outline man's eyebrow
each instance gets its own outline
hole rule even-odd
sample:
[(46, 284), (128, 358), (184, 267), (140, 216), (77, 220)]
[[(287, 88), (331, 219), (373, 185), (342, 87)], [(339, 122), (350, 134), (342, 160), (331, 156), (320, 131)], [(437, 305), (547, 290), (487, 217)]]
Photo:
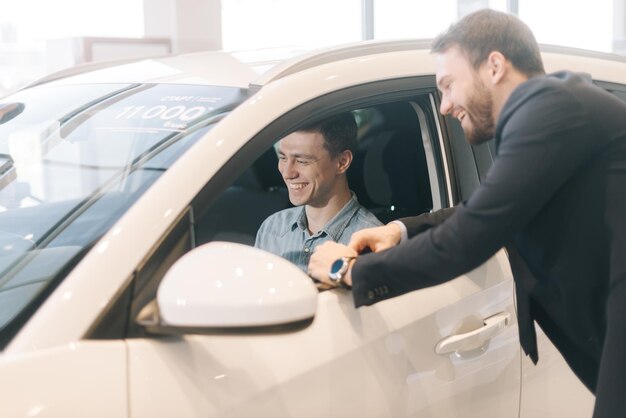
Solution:
[(439, 89), (441, 89), (443, 84), (451, 77), (449, 75), (445, 75), (439, 79), (436, 80), (436, 84)]
[(294, 153), (296, 154), (292, 154), (291, 156), (298, 159), (306, 159), (315, 160), (316, 158), (314, 155), (298, 153)]
[[(292, 153), (294, 154), (289, 154), (290, 157), (298, 159), (305, 159), (314, 160), (317, 158), (313, 155), (300, 153)], [(282, 155), (288, 155), (283, 152), (279, 150), (278, 149), (277, 154)]]

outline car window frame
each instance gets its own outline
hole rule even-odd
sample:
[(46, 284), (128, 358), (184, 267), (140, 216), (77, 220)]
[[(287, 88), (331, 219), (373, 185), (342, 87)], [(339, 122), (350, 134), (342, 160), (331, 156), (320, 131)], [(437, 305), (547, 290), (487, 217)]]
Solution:
[[(124, 298), (123, 302), (116, 299), (100, 316), (84, 337), (87, 339), (143, 338), (152, 337), (134, 323), (136, 316), (149, 299), (136, 303), (140, 289), (137, 284), (149, 271), (153, 272), (146, 285), (156, 290), (163, 276), (172, 263), (186, 252), (177, 250), (182, 246), (190, 249), (195, 247), (194, 225), (196, 216), (218, 199), (224, 191), (238, 179), (249, 166), (279, 138), (296, 129), (315, 120), (320, 120), (342, 111), (375, 106), (383, 103), (403, 101), (416, 104), (421, 110), (420, 124), (426, 123), (429, 134), (433, 154), (428, 157), (437, 173), (438, 189), (440, 193), (439, 206), (449, 207), (456, 198), (449, 195), (451, 175), (442, 160), (450, 160), (448, 140), (439, 125), (441, 121), (435, 103), (437, 93), (434, 76), (417, 76), (374, 82), (350, 87), (317, 97), (291, 110), (268, 124), (235, 153), (196, 195), (178, 219), (147, 255), (144, 263), (137, 268), (129, 280), (129, 287), (120, 291), (119, 298)], [(163, 254), (168, 254), (167, 261), (163, 261)]]

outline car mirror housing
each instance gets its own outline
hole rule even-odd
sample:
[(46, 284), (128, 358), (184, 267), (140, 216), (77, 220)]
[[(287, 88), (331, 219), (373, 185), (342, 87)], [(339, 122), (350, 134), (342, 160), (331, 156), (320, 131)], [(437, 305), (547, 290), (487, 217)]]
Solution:
[(285, 332), (304, 327), (311, 323), (316, 311), (318, 291), (311, 279), (295, 265), (276, 255), (246, 245), (227, 242), (213, 242), (198, 247), (181, 257), (167, 272), (158, 288), (156, 300), (147, 305), (139, 314), (137, 321), (150, 332), (165, 334), (195, 333), (210, 334), (228, 333)]

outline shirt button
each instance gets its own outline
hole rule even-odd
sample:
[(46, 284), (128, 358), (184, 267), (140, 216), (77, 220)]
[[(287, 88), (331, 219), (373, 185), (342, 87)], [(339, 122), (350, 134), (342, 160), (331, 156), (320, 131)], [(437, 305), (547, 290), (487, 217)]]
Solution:
[(375, 296), (374, 293), (375, 292), (369, 291), (368, 292), (368, 298), (369, 300), (373, 300)]
[(304, 250), (305, 253), (309, 253), (310, 252), (310, 248), (309, 247), (305, 247)]

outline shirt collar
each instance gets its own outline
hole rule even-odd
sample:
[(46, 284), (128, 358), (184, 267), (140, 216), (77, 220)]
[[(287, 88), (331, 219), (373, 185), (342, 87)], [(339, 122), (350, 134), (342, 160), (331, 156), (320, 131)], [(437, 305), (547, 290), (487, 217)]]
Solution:
[[(360, 206), (356, 197), (355, 193), (351, 191), (351, 198), (344, 206), (322, 229), (318, 234), (325, 233), (333, 239), (333, 241), (338, 241), (347, 224), (358, 210)], [(307, 222), (305, 207), (303, 206), (290, 223), (290, 227), (291, 231), (298, 228), (305, 232), (308, 228), (308, 220)]]
[(304, 231), (306, 231), (308, 227), (308, 223), (306, 215), (305, 206), (302, 206), (301, 209), (291, 223), (291, 228), (292, 232), (295, 228), (298, 228)]

